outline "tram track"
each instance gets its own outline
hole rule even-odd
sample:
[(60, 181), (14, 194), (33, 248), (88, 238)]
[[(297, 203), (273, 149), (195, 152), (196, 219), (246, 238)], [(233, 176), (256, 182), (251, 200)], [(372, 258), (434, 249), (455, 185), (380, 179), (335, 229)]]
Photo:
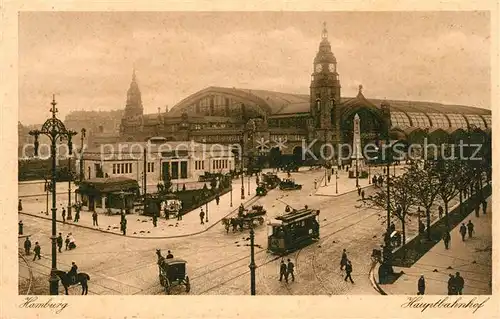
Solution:
[(33, 283), (33, 279), (34, 279), (32, 267), (29, 265), (28, 260), (20, 253), (22, 252), (18, 252), (19, 257), (23, 260), (28, 270), (28, 287), (27, 287), (25, 295), (29, 295), (31, 291)]

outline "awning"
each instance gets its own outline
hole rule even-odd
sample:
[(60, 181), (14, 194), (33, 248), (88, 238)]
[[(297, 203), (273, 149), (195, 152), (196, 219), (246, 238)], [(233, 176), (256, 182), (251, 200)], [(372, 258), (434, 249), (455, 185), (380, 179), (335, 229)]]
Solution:
[(122, 191), (129, 194), (135, 194), (139, 190), (139, 186), (136, 180), (128, 178), (122, 177), (114, 177), (110, 178), (98, 178), (86, 180), (81, 182), (77, 191), (82, 194), (110, 193), (117, 194), (121, 194)]

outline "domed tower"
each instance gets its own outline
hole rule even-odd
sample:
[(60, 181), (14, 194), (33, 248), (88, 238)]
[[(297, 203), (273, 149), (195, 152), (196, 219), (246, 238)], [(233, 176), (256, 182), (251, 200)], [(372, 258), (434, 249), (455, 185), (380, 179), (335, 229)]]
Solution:
[(323, 24), (322, 39), (319, 48), (313, 63), (313, 72), (311, 77), (310, 92), (310, 111), (315, 123), (316, 129), (323, 130), (328, 130), (328, 137), (325, 136), (324, 140), (331, 140), (332, 128), (335, 132), (336, 124), (338, 121), (338, 106), (340, 102), (340, 90), (341, 88), (337, 71), (337, 61), (331, 49), (330, 43), (328, 39), (328, 32), (326, 28), (326, 23)]
[(143, 115), (143, 108), (140, 89), (138, 85), (136, 79), (135, 69), (134, 69), (131, 83), (129, 88), (127, 92), (127, 98), (124, 115), (124, 118), (131, 118)]

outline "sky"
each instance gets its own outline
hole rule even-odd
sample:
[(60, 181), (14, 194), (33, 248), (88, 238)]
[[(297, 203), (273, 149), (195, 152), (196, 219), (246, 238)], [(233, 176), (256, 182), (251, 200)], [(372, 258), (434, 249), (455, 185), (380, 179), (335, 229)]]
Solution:
[(64, 118), (71, 110), (111, 110), (124, 108), (134, 66), (141, 92), (145, 113), (154, 113), (172, 106), (189, 95), (210, 86), (216, 86), (271, 90), (283, 92), (308, 94), (314, 58), (320, 42), (323, 22), (327, 23), (328, 37), (337, 60), (343, 97), (355, 96), (361, 83), (365, 97), (439, 102), (490, 108), (490, 18), (488, 12), (150, 12), (21, 12), (19, 18), (19, 120), (24, 124), (40, 124), (48, 117), (53, 93), (58, 103), (59, 117)]

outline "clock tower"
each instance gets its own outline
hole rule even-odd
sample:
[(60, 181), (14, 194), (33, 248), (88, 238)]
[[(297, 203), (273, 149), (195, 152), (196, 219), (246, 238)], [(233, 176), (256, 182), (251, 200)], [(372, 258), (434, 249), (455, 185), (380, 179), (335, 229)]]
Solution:
[(328, 33), (326, 27), (326, 23), (324, 23), (319, 49), (313, 63), (313, 72), (311, 77), (310, 92), (310, 109), (311, 115), (314, 121), (318, 139), (327, 142), (332, 142), (332, 140), (336, 140), (339, 135), (339, 119), (338, 106), (340, 103), (340, 90), (341, 88), (337, 71), (337, 62), (335, 57), (331, 50), (331, 46), (328, 40)]

